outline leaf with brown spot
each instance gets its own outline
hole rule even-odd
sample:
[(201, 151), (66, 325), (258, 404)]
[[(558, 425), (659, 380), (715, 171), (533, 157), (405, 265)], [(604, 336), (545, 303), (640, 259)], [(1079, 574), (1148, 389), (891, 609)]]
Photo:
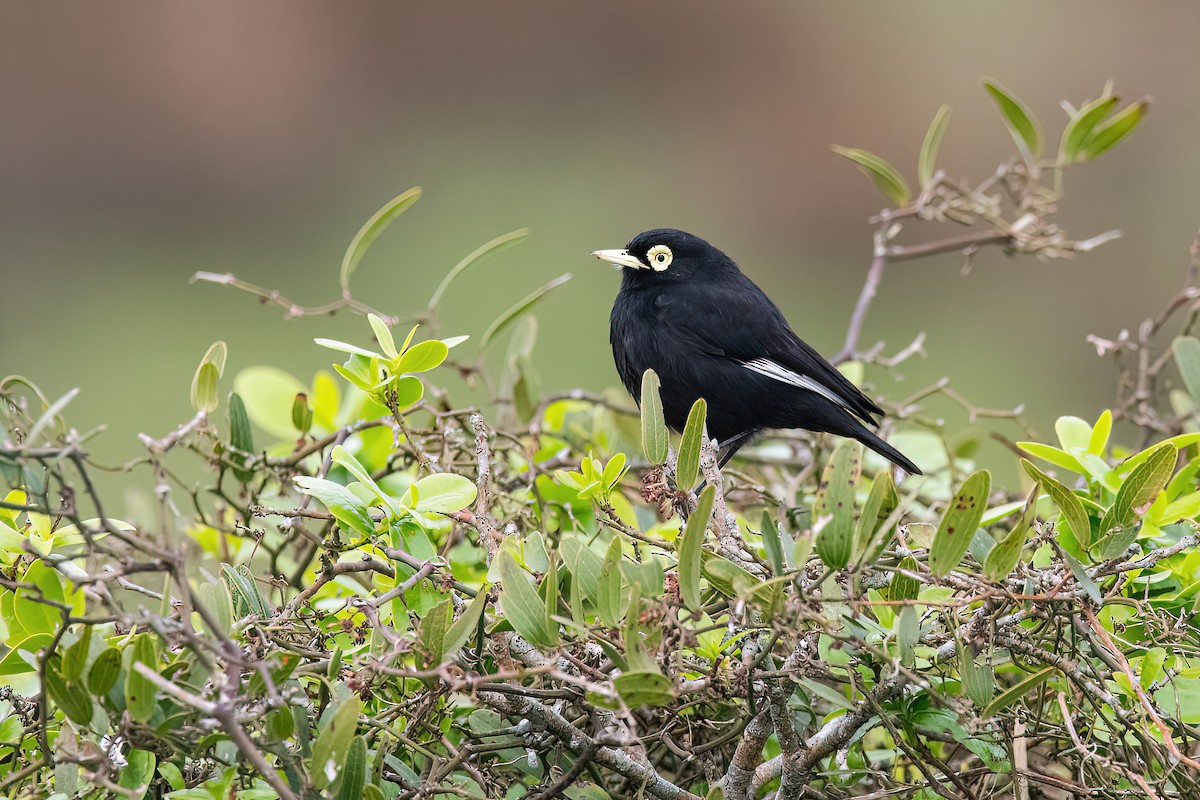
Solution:
[(932, 572), (940, 578), (958, 566), (969, 546), (972, 536), (982, 520), (990, 487), (990, 473), (985, 469), (969, 476), (957, 493), (942, 519), (931, 543), (929, 555), (929, 565)]
[(855, 490), (861, 467), (861, 445), (854, 441), (844, 440), (839, 443), (825, 468), (822, 482), (815, 499), (814, 512), (816, 517), (830, 517), (829, 522), (824, 525), (816, 539), (816, 550), (823, 562), (832, 569), (843, 569), (850, 560), (854, 546), (855, 530), (854, 510), (855, 506)]

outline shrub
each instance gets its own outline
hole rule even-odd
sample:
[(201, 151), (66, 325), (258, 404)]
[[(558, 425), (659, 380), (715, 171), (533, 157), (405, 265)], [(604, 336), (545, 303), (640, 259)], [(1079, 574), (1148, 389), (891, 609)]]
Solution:
[[(1023, 483), (1002, 488), (974, 464), (976, 441), (922, 415), (925, 399), (941, 393), (982, 414), (941, 382), (889, 407), (903, 446), (930, 474), (897, 484), (887, 466), (850, 443), (786, 435), (718, 472), (699, 402), (681, 439), (664, 430), (653, 378), (638, 409), (616, 396), (543, 392), (533, 362), (538, 328), (530, 312), (562, 279), (534, 292), (489, 325), (475, 358), (463, 338), (433, 339), (353, 297), (350, 281), (370, 242), (419, 197), (415, 189), (387, 204), (354, 238), (341, 269), (341, 297), (311, 310), (227, 274), (196, 277), (252, 292), (294, 316), (342, 309), (365, 316), (359, 344), (317, 339), (339, 362), (304, 381), (267, 365), (224, 376), (227, 346), (218, 341), (201, 360), (191, 388), (194, 417), (146, 446), (129, 477), (146, 478), (158, 501), (154, 513), (124, 522), (94, 487), (92, 443), (63, 417), (74, 392), (54, 402), (17, 376), (0, 381), (0, 473), (9, 490), (0, 505), (0, 675), (0, 787), (15, 797), (249, 798), (535, 797), (918, 797), (1197, 797), (1200, 641), (1192, 621), (1200, 598), (1198, 538), (1200, 342), (1189, 335), (1200, 297), (1194, 264), (1185, 290), (1135, 335), (1093, 340), (1123, 371), (1119, 401), (1093, 424), (1067, 415), (1057, 421), (1057, 444), (1016, 442)], [(887, 262), (989, 246), (1051, 258), (1088, 251), (1110, 235), (1071, 241), (1052, 221), (1066, 167), (1102, 154), (1134, 129), (1146, 104), (1118, 108), (1111, 92), (1071, 113), (1056, 157), (1043, 159), (1041, 124), (1010, 92), (986, 82), (1020, 153), (973, 188), (935, 169), (949, 110), (939, 112), (921, 150), (915, 198), (897, 169), (866, 151), (838, 149), (864, 169), (894, 204), (876, 218), (875, 255), (839, 361), (856, 382), (921, 350), (921, 337), (891, 357), (859, 346), (859, 331)], [(438, 380), (450, 368), (490, 388), (493, 402), (483, 409), (457, 407)], [(910, 218), (970, 224), (968, 233), (912, 246), (895, 243)], [(433, 320), (449, 283), (486, 255), (520, 241), (520, 230), (479, 248), (449, 274), (421, 316)], [(507, 334), (507, 352), (484, 360), (482, 350)], [(204, 468), (199, 481), (178, 478), (188, 461)], [(1113, 437), (1117, 422), (1134, 447)]]

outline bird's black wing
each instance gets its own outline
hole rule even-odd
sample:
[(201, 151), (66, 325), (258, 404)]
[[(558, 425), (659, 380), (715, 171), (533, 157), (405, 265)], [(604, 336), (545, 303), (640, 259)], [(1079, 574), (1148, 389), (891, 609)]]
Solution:
[(660, 297), (660, 322), (678, 339), (709, 355), (739, 362), (744, 368), (787, 384), (822, 395), (859, 417), (871, 422), (884, 412), (830, 363), (794, 333), (781, 312), (752, 281), (740, 274), (719, 286), (688, 286), (687, 290)]

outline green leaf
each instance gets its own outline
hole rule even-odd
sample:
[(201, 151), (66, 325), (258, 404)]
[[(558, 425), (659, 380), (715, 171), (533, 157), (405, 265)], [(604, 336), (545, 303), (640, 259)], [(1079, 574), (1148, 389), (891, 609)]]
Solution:
[(864, 554), (869, 555), (873, 549), (876, 538), (883, 532), (881, 527), (895, 511), (900, 501), (891, 469), (884, 469), (877, 473), (873, 480), (869, 494), (860, 516), (854, 539), (854, 558), (861, 558)]
[(622, 572), (628, 584), (637, 588), (639, 595), (650, 600), (663, 596), (665, 590), (663, 577), (665, 573), (665, 560), (656, 555), (650, 554), (643, 554), (642, 561), (622, 560), (621, 565)]
[(463, 476), (451, 473), (434, 473), (415, 482), (417, 501), (415, 510), (424, 513), (453, 513), (468, 507), (476, 500), (477, 488), (474, 482)]
[(306, 387), (290, 374), (276, 368), (267, 366), (252, 366), (240, 371), (234, 381), (234, 391), (241, 396), (250, 421), (267, 433), (279, 439), (288, 440), (294, 439), (296, 431), (292, 424), (291, 411), (295, 396), (306, 391)]
[(124, 690), (126, 706), (131, 718), (140, 723), (148, 722), (157, 708), (157, 686), (139, 672), (134, 665), (138, 663), (144, 664), (151, 669), (155, 669), (156, 656), (153, 637), (149, 634), (138, 634), (134, 640), (132, 658), (129, 670), (126, 674)]
[(313, 341), (319, 346), (336, 351), (373, 359), (383, 358), (382, 354), (348, 343), (337, 340), (317, 337)]
[(571, 273), (566, 273), (539, 288), (508, 309), (489, 325), (480, 340), (480, 351), (485, 350), (493, 339), (519, 318), (539, 303), (549, 292), (571, 279)]
[(1083, 548), (1089, 546), (1092, 540), (1092, 534), (1090, 520), (1079, 498), (1064, 485), (1040, 470), (1030, 461), (1022, 458), (1021, 465), (1025, 472), (1045, 490), (1062, 514), (1063, 520), (1076, 540)]
[(715, 487), (709, 484), (698, 498), (696, 509), (689, 517), (679, 542), (678, 557), (678, 570), (680, 593), (686, 607), (697, 613), (701, 607), (700, 581), (702, 564), (701, 554), (715, 498)]
[(927, 132), (921, 148), (918, 163), (918, 182), (922, 188), (926, 187), (931, 181), (936, 170), (936, 158), (946, 131), (951, 114), (951, 107), (947, 105), (942, 105), (935, 115)]
[(1056, 420), (1055, 429), (1063, 450), (1070, 452), (1085, 449), (1089, 443), (1092, 431), (1091, 426), (1083, 419), (1073, 416), (1062, 416)]
[(994, 716), (1000, 711), (1019, 700), (1023, 696), (1039, 686), (1054, 674), (1056, 668), (1051, 666), (1028, 676), (996, 697), (982, 710), (981, 717), (986, 719)]
[(557, 568), (558, 560), (554, 554), (548, 554), (547, 561), (547, 570), (539, 588), (544, 604), (545, 618), (550, 626), (554, 627), (554, 618), (558, 613), (559, 590)]
[(772, 569), (773, 574), (777, 576), (782, 575), (786, 572), (787, 567), (782, 539), (779, 529), (769, 511), (764, 511), (762, 516), (761, 535), (767, 559)]
[(367, 534), (374, 532), (375, 526), (369, 514), (366, 504), (344, 486), (328, 480), (304, 476), (297, 476), (292, 479), (301, 492), (311, 496), (321, 502), (338, 521), (348, 528)]
[(1104, 118), (1108, 116), (1119, 101), (1119, 97), (1108, 95), (1085, 105), (1074, 114), (1064, 130), (1060, 145), (1060, 156), (1065, 166), (1080, 161), (1085, 141), (1092, 135), (1095, 128)]
[(467, 269), (489, 257), (523, 241), (529, 234), (529, 229), (519, 229), (498, 237), (474, 250), (453, 267), (442, 280), (433, 294), (427, 306), (428, 311), (435, 310), (448, 287)]
[(920, 638), (920, 620), (916, 608), (911, 605), (906, 605), (899, 610), (894, 624), (899, 658), (901, 665), (910, 668), (915, 664), (915, 650)]
[(921, 584), (915, 576), (920, 574), (919, 565), (912, 556), (906, 556), (899, 563), (888, 587), (888, 599), (892, 601), (913, 600), (917, 599)]
[(1097, 585), (1080, 562), (1068, 552), (1063, 551), (1063, 557), (1078, 584), (1093, 602), (1100, 606), (1103, 602), (1102, 593)]
[(53, 642), (54, 636), (49, 633), (37, 633), (26, 636), (18, 641), (12, 641), (18, 634), (10, 629), (9, 633), (12, 644), (6, 653), (0, 659), (0, 677), (30, 673), (36, 671), (34, 664), (38, 658), (38, 652), (49, 646)]
[(1005, 124), (1026, 161), (1031, 164), (1040, 157), (1042, 136), (1040, 126), (1035, 116), (1022, 101), (995, 81), (984, 79), (983, 85), (998, 107)]
[(361, 736), (355, 736), (351, 741), (347, 750), (345, 760), (340, 771), (340, 784), (339, 791), (337, 796), (338, 800), (361, 800), (367, 776), (367, 747), (365, 739)]
[(1139, 662), (1139, 682), (1142, 689), (1148, 691), (1163, 673), (1163, 667), (1166, 661), (1167, 655), (1166, 649), (1162, 647), (1152, 647)]
[(854, 518), (856, 487), (861, 468), (862, 446), (851, 440), (840, 440), (824, 470), (814, 504), (814, 513), (818, 519), (829, 518), (816, 538), (816, 551), (823, 562), (832, 569), (842, 569), (849, 563), (854, 547), (855, 523)]
[(210, 413), (218, 406), (217, 393), (218, 371), (212, 363), (206, 362), (199, 366), (195, 375), (192, 388), (192, 405), (194, 410)]
[(295, 731), (295, 718), (290, 708), (282, 707), (268, 712), (265, 719), (265, 728), (269, 735), (276, 740), (281, 741), (288, 739)]
[(396, 374), (406, 374), (426, 372), (433, 369), (443, 363), (448, 356), (449, 348), (445, 343), (439, 340), (429, 340), (414, 345), (407, 349), (401, 357), (396, 369)]
[(705, 429), (707, 406), (705, 399), (698, 398), (689, 412), (678, 451), (676, 471), (676, 485), (680, 490), (689, 491), (697, 483), (699, 472), (699, 463), (703, 436)]
[(45, 686), (50, 697), (59, 707), (67, 718), (81, 726), (88, 726), (93, 718), (94, 710), (91, 697), (82, 683), (65, 680), (61, 674), (57, 658), (46, 664), (45, 675)]
[(47, 407), (31, 428), (25, 438), (26, 444), (36, 441), (39, 435), (60, 415), (62, 411), (80, 392), (80, 388), (73, 388)]
[(1116, 529), (1113, 533), (1099, 538), (1092, 546), (1088, 552), (1103, 561), (1115, 559), (1122, 557), (1133, 543), (1137, 540), (1141, 525), (1135, 524), (1125, 528)]
[(313, 788), (319, 791), (328, 786), (336, 775), (347, 754), (357, 729), (359, 717), (362, 710), (362, 702), (356, 694), (351, 694), (328, 716), (328, 720), (313, 744), (309, 773)]
[(992, 700), (994, 693), (994, 669), (990, 663), (978, 661), (972, 647), (960, 640), (958, 643), (960, 679), (963, 692), (976, 706), (985, 706)]
[(867, 151), (855, 148), (848, 148), (834, 145), (830, 148), (836, 153), (856, 163), (864, 174), (870, 177), (880, 191), (897, 207), (905, 207), (911, 203), (911, 193), (907, 183), (898, 170), (885, 160)]
[(642, 376), (641, 389), (641, 420), (643, 453), (650, 464), (663, 465), (667, 458), (669, 446), (668, 434), (660, 394), (660, 381), (654, 370), (648, 368)]
[(999, 581), (1010, 574), (1019, 560), (1031, 527), (1036, 517), (1036, 504), (1039, 492), (1039, 486), (1035, 485), (1026, 499), (1024, 509), (1020, 518), (1006, 537), (995, 544), (987, 554), (983, 566), (985, 574), (994, 581)]
[(446, 637), (453, 615), (453, 603), (448, 597), (433, 607), (422, 617), (418, 631), (418, 641), (429, 658), (426, 663), (426, 668), (433, 668), (441, 664), (446, 651)]
[(1111, 410), (1105, 410), (1098, 419), (1092, 430), (1087, 447), (1087, 452), (1102, 457), (1111, 433), (1113, 421)]
[(1084, 160), (1091, 160), (1113, 148), (1127, 137), (1141, 122), (1149, 110), (1150, 102), (1148, 97), (1129, 106), (1094, 129), (1093, 133), (1084, 144), (1082, 149)]
[(675, 689), (669, 678), (659, 672), (639, 670), (623, 673), (612, 680), (613, 686), (621, 697), (625, 704), (632, 709), (644, 706), (668, 706), (675, 698)]
[(397, 378), (392, 390), (395, 395), (396, 408), (403, 411), (418, 403), (422, 398), (424, 393), (424, 386), (420, 379), (411, 375)]
[(596, 599), (597, 611), (602, 623), (611, 628), (616, 627), (620, 622), (622, 614), (622, 580), (620, 566), (622, 555), (622, 545), (619, 537), (614, 536), (610, 544), (599, 573), (599, 589)]
[(1168, 442), (1152, 448), (1143, 461), (1129, 473), (1122, 484), (1111, 506), (1101, 521), (1098, 545), (1105, 548), (1104, 541), (1138, 523), (1150, 505), (1166, 486), (1173, 472), (1179, 454), (1175, 446)]
[(616, 453), (609, 461), (605, 467), (602, 474), (601, 481), (606, 489), (610, 490), (619, 482), (626, 472), (626, 463), (627, 459), (624, 453)]
[(1083, 475), (1087, 475), (1088, 471), (1076, 457), (1058, 448), (1052, 446), (1034, 442), (1017, 442), (1016, 446), (1027, 453), (1061, 468)]
[(450, 626), (446, 634), (444, 647), (446, 655), (453, 655), (462, 648), (476, 631), (485, 611), (489, 597), (488, 585), (482, 586), (476, 596), (463, 612)]
[(600, 556), (577, 537), (571, 537), (563, 539), (561, 547), (565, 562), (571, 574), (573, 584), (578, 582), (584, 597), (595, 602), (599, 594), (600, 578), (603, 561)]
[(191, 402), (194, 410), (208, 412), (214, 411), (218, 404), (217, 391), (217, 384), (223, 372), (227, 357), (227, 347), (224, 341), (217, 341), (209, 347), (197, 368), (191, 384)]
[(63, 652), (61, 671), (63, 678), (68, 681), (75, 681), (81, 678), (84, 670), (92, 639), (93, 629), (91, 625), (85, 625), (79, 639)]
[(348, 291), (350, 280), (359, 263), (374, 240), (401, 214), (414, 204), (421, 196), (421, 187), (413, 187), (390, 201), (377, 211), (360, 229), (352, 240), (343, 258), (340, 275), (340, 285), (343, 291)]
[(704, 559), (702, 570), (703, 574), (714, 588), (726, 597), (740, 597), (745, 598), (753, 592), (764, 583), (740, 566), (722, 557), (715, 555), (710, 555)]
[(118, 785), (127, 790), (129, 794), (124, 796), (132, 800), (140, 800), (145, 796), (154, 777), (157, 759), (154, 753), (139, 749), (131, 749), (126, 756), (127, 763), (121, 770), (118, 780)]
[(88, 672), (87, 685), (92, 694), (99, 696), (107, 695), (115, 683), (120, 672), (122, 657), (121, 651), (114, 647), (109, 647), (98, 655), (92, 664)]
[(1200, 399), (1200, 339), (1190, 336), (1179, 336), (1173, 342), (1172, 347), (1174, 358), (1184, 384), (1193, 399)]
[(960, 489), (956, 492), (943, 516), (930, 547), (929, 566), (934, 575), (942, 578), (959, 565), (982, 518), (990, 490), (990, 474), (986, 469), (970, 475)]
[(377, 342), (381, 348), (382, 352), (387, 358), (392, 359), (396, 357), (398, 353), (391, 331), (387, 324), (379, 317), (373, 313), (368, 313), (368, 321), (371, 326)]
[(313, 412), (309, 405), (307, 394), (303, 393), (298, 393), (293, 400), (292, 411), (292, 424), (302, 436), (306, 436), (311, 428), (313, 420)]
[(559, 641), (557, 627), (546, 612), (546, 606), (533, 584), (532, 578), (519, 566), (510, 551), (502, 550), (500, 554), (500, 573), (502, 584), (500, 596), (504, 614), (521, 636), (534, 645), (550, 647), (557, 645)]
[(243, 401), (240, 395), (234, 391), (229, 397), (230, 444), (237, 452), (231, 454), (230, 459), (233, 463), (239, 465), (232, 469), (235, 478), (243, 484), (249, 481), (254, 475), (254, 470), (244, 468), (249, 458), (241, 453), (252, 453), (254, 449), (253, 437), (250, 425), (250, 421)]
[[(198, 597), (199, 603), (208, 613), (205, 618), (211, 619), (215, 629), (207, 632), (228, 635), (232, 630), (234, 616), (232, 595), (224, 581), (210, 582), (201, 582), (198, 591)], [(205, 629), (209, 628), (210, 623), (205, 621)]]

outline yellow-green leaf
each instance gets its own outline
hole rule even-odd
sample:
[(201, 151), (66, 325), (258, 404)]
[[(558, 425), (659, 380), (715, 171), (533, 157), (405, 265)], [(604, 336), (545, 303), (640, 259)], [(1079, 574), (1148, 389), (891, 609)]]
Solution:
[(125, 689), (126, 706), (131, 718), (140, 723), (146, 723), (153, 715), (157, 707), (157, 687), (137, 670), (135, 666), (139, 662), (151, 669), (155, 669), (156, 656), (153, 638), (148, 634), (140, 634), (135, 637), (131, 664), (129, 670), (126, 674)]
[(602, 564), (599, 575), (599, 584), (596, 602), (598, 614), (602, 622), (609, 627), (615, 627), (619, 624), (622, 614), (621, 602), (622, 596), (622, 574), (620, 568), (622, 553), (622, 545), (619, 537), (614, 535)]
[(814, 513), (818, 519), (828, 518), (818, 535), (815, 543), (817, 554), (827, 566), (833, 569), (842, 569), (848, 564), (853, 553), (855, 533), (855, 521), (854, 516), (856, 487), (861, 468), (862, 446), (851, 440), (842, 440), (838, 444), (824, 470), (821, 482), (814, 502)]
[(414, 187), (394, 198), (377, 211), (360, 229), (352, 240), (343, 258), (340, 275), (340, 284), (343, 290), (348, 292), (350, 279), (367, 250), (373, 242), (395, 219), (410, 207), (420, 198), (422, 190), (418, 187)]
[(452, 655), (462, 648), (477, 630), (479, 623), (483, 616), (489, 596), (488, 586), (485, 584), (464, 611), (451, 625), (446, 633), (444, 649), (447, 655)]
[(511, 307), (498, 317), (488, 326), (480, 340), (480, 351), (485, 350), (495, 337), (541, 301), (553, 290), (571, 279), (571, 273), (566, 273), (549, 282), (536, 290)]
[(927, 132), (921, 148), (918, 163), (918, 182), (922, 188), (929, 184), (936, 170), (936, 158), (946, 131), (951, 114), (951, 106), (942, 104), (935, 115)]
[(1084, 160), (1091, 160), (1113, 148), (1127, 137), (1145, 117), (1150, 106), (1150, 98), (1144, 98), (1128, 107), (1096, 127), (1082, 148)]
[(858, 148), (847, 148), (834, 145), (830, 148), (836, 153), (856, 163), (862, 172), (870, 178), (891, 203), (898, 207), (908, 206), (911, 201), (911, 192), (906, 181), (897, 169), (879, 156)]
[(320, 732), (312, 746), (309, 775), (314, 789), (322, 790), (331, 783), (331, 774), (337, 776), (357, 730), (358, 722), (362, 709), (362, 702), (357, 694), (350, 694), (330, 715), (325, 726)]
[(679, 541), (678, 556), (679, 585), (682, 599), (687, 607), (693, 611), (699, 611), (701, 604), (700, 582), (702, 563), (702, 547), (706, 537), (707, 526), (711, 517), (715, 496), (715, 487), (709, 484), (699, 496), (695, 511), (689, 517), (683, 533)]
[(1019, 700), (1023, 696), (1037, 687), (1054, 674), (1056, 667), (1047, 667), (1044, 669), (1030, 675), (1000, 694), (985, 707), (981, 715), (985, 719), (994, 716), (1000, 711)]
[(707, 402), (700, 397), (692, 406), (687, 419), (679, 446), (676, 471), (676, 484), (682, 491), (690, 491), (696, 484), (699, 473), (699, 463), (707, 410)]
[(954, 495), (934, 535), (929, 554), (929, 566), (934, 575), (941, 577), (947, 574), (958, 566), (967, 550), (983, 516), (990, 490), (990, 474), (986, 469), (971, 475)]
[(1151, 448), (1144, 461), (1131, 471), (1122, 484), (1111, 506), (1102, 520), (1100, 527), (1100, 541), (1137, 523), (1150, 505), (1167, 484), (1174, 470), (1178, 454), (1176, 447), (1168, 442)]
[(470, 253), (451, 269), (443, 279), (431, 297), (427, 307), (431, 311), (435, 310), (445, 292), (452, 282), (468, 268), (485, 259), (523, 241), (529, 234), (529, 229), (519, 229), (498, 237), (483, 245)]
[(899, 498), (891, 469), (885, 469), (878, 472), (872, 482), (869, 495), (861, 513), (856, 532), (854, 550), (855, 558), (861, 558), (863, 554), (870, 554), (877, 537), (884, 532), (881, 527), (893, 513), (899, 504)]
[(1021, 464), (1026, 473), (1045, 490), (1062, 514), (1063, 520), (1078, 543), (1085, 548), (1091, 544), (1092, 534), (1089, 518), (1079, 498), (1064, 485), (1040, 470), (1030, 461), (1022, 459)]
[(658, 376), (652, 369), (647, 369), (642, 377), (641, 388), (641, 423), (643, 451), (646, 458), (651, 464), (658, 465), (665, 463), (668, 453), (669, 445), (668, 434), (660, 394), (660, 384)]
[(1092, 135), (1097, 125), (1108, 116), (1119, 101), (1118, 97), (1109, 95), (1091, 102), (1082, 107), (1074, 114), (1064, 130), (1060, 146), (1060, 153), (1064, 166), (1082, 160), (1084, 142)]
[(1040, 487), (1035, 485), (1026, 499), (1024, 509), (1020, 518), (1006, 537), (995, 544), (984, 559), (984, 572), (991, 580), (998, 581), (1010, 574), (1018, 562), (1032, 525), (1036, 517), (1036, 503)]
[(1040, 157), (1042, 136), (1040, 126), (1035, 116), (1020, 99), (996, 82), (989, 79), (984, 79), (983, 85), (998, 107), (1005, 124), (1026, 161), (1031, 164)]
[(507, 549), (500, 552), (500, 573), (502, 584), (500, 597), (505, 615), (519, 634), (531, 643), (538, 646), (556, 646), (559, 640), (557, 626), (548, 616), (545, 603), (535, 587), (531, 576), (520, 567)]

